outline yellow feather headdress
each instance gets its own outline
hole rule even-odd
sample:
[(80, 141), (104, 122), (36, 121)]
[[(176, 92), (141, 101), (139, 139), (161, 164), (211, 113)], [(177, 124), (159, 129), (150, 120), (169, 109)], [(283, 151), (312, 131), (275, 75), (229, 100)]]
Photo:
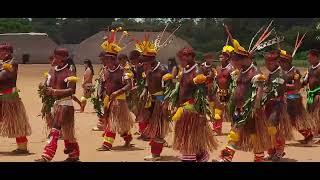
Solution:
[(148, 33), (145, 33), (144, 40), (140, 41), (137, 38), (133, 37), (132, 36), (133, 40), (137, 43), (135, 44), (136, 50), (138, 50), (142, 55), (147, 56), (156, 56), (159, 50), (164, 47), (170, 44), (173, 40), (173, 36), (175, 32), (179, 29), (181, 25), (178, 26), (169, 36), (161, 45), (160, 43), (161, 41), (164, 33), (167, 27), (168, 27), (168, 23), (162, 32), (158, 34), (157, 38), (153, 41), (149, 40), (150, 36)]
[(109, 35), (101, 45), (102, 49), (107, 53), (111, 55), (115, 55), (116, 56), (120, 51), (124, 49), (124, 46), (120, 44), (122, 39), (129, 34), (127, 33), (129, 32), (125, 31), (124, 30), (121, 37), (118, 42), (116, 39), (116, 33), (121, 30), (122, 30), (122, 27), (118, 27), (120, 28), (116, 28), (116, 30), (111, 30)]
[[(259, 39), (256, 41), (255, 45), (251, 48), (252, 43), (254, 39), (263, 29), (263, 27), (257, 32), (251, 40), (250, 45), (248, 50), (247, 50), (243, 47), (240, 45), (239, 41), (233, 38), (227, 26), (225, 24), (224, 26), (228, 35), (228, 39), (229, 37), (231, 40), (232, 45), (234, 49), (234, 53), (239, 54), (245, 56), (250, 56), (254, 54), (254, 53), (257, 49), (271, 34), (274, 29), (273, 27), (269, 32), (269, 28), (270, 28), (272, 24), (272, 20), (270, 23), (261, 35)], [(259, 49), (260, 50), (263, 48)]]
[(234, 49), (233, 47), (229, 45), (225, 45), (222, 50), (223, 53), (231, 53), (235, 50)]

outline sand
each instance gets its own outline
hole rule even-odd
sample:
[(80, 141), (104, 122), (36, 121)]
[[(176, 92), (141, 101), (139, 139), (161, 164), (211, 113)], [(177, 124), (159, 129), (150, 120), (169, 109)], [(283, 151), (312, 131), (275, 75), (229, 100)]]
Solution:
[[(21, 90), (20, 95), (25, 105), (33, 132), (29, 139), (29, 145), (30, 155), (18, 156), (11, 155), (8, 153), (16, 148), (15, 139), (12, 139), (0, 137), (0, 162), (33, 162), (35, 158), (39, 158), (46, 143), (45, 125), (43, 120), (39, 117), (41, 105), (41, 101), (37, 93), (38, 83), (44, 80), (42, 73), (48, 71), (49, 65), (28, 65), (19, 65), (18, 88)], [(137, 135), (134, 135), (134, 140), (131, 142), (135, 145), (130, 149), (124, 149), (121, 147), (124, 143), (121, 137), (117, 134), (113, 150), (109, 152), (97, 152), (96, 148), (100, 147), (102, 143), (102, 131), (95, 132), (90, 130), (97, 124), (97, 117), (94, 112), (92, 104), (88, 103), (84, 113), (76, 113), (76, 130), (81, 152), (80, 159), (83, 162), (144, 162), (143, 157), (150, 154), (150, 149), (148, 142), (142, 141), (136, 139)], [(297, 161), (301, 162), (320, 161), (320, 156), (318, 156), (318, 152), (320, 152), (320, 145), (314, 145), (311, 147), (306, 147), (300, 144), (296, 141), (291, 141), (286, 143), (286, 155), (283, 161), (293, 162)], [(217, 159), (221, 150), (226, 143), (226, 135), (230, 128), (230, 123), (223, 123), (223, 136), (217, 136), (220, 146), (218, 150), (212, 153), (210, 159)], [(163, 157), (161, 161), (178, 161), (179, 152), (174, 151), (170, 148), (164, 148), (162, 155)], [(239, 151), (235, 153), (234, 162), (253, 162), (253, 153)], [(59, 140), (58, 149), (53, 161), (62, 161), (67, 158), (63, 151), (64, 145), (62, 140)], [(83, 66), (77, 66), (78, 76), (82, 78)], [(81, 97), (80, 81), (77, 86), (77, 98)], [(303, 139), (301, 135), (296, 132), (296, 139), (298, 140)], [(173, 138), (171, 133), (167, 140), (171, 144)], [(137, 123), (132, 132), (133, 133), (137, 131)], [(98, 72), (99, 66), (95, 66), (96, 73)], [(79, 107), (76, 103), (74, 108), (78, 109)]]

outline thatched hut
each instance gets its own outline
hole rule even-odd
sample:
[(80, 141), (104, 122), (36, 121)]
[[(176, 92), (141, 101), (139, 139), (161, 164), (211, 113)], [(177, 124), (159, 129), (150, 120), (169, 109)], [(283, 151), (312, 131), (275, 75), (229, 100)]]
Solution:
[[(84, 59), (91, 59), (93, 63), (100, 63), (98, 56), (102, 49), (100, 46), (103, 41), (103, 37), (107, 34), (103, 31), (102, 31), (98, 33), (81, 42), (74, 52), (74, 58), (76, 63), (82, 63), (83, 58)], [(174, 38), (173, 42), (164, 48), (160, 50), (157, 56), (158, 60), (159, 60), (163, 63), (167, 63), (168, 58), (177, 56), (176, 55), (177, 51), (186, 46), (190, 46), (190, 44), (184, 40), (176, 36), (174, 36)], [(133, 36), (140, 40), (144, 38), (145, 32), (129, 32)], [(131, 43), (124, 49), (122, 53), (128, 54), (128, 53), (135, 48), (134, 43)], [(159, 33), (160, 32), (149, 32), (151, 41), (155, 39)], [(168, 38), (171, 33), (167, 32), (165, 32), (162, 39), (164, 40)], [(118, 39), (121, 35), (121, 32), (118, 32), (117, 35)], [(121, 41), (125, 43), (129, 41), (128, 39), (124, 39), (125, 40)]]
[(14, 50), (14, 58), (20, 63), (27, 60), (27, 63), (37, 63), (41, 64), (44, 63), (48, 63), (48, 57), (52, 54), (53, 50), (57, 47), (57, 45), (54, 41), (49, 38), (47, 34), (43, 33), (7, 33), (3, 34), (0, 34), (0, 42), (7, 42), (9, 43), (13, 46)]
[(75, 52), (78, 47), (79, 44), (62, 44), (58, 47), (60, 47), (68, 49), (69, 53), (73, 55), (74, 55)]

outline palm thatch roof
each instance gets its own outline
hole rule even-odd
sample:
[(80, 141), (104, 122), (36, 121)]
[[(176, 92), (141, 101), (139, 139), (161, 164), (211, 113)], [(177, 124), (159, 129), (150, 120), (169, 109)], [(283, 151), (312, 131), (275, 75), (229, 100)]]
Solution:
[(53, 50), (57, 47), (57, 44), (51, 39), (50, 39), (46, 33), (6, 33), (4, 34), (0, 34), (0, 42), (5, 42), (9, 43), (13, 46), (14, 50), (14, 57), (18, 62), (22, 62), (22, 56), (26, 54), (30, 55), (29, 56), (29, 62), (27, 63), (48, 63), (48, 57), (52, 54)]

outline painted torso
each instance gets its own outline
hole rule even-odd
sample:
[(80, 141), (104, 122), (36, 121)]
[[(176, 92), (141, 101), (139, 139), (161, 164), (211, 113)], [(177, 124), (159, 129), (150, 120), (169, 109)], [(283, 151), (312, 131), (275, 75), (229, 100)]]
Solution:
[(5, 62), (12, 65), (12, 72), (5, 70), (2, 67), (2, 63), (0, 66), (0, 91), (1, 91), (16, 87), (17, 76), (18, 70), (18, 64), (13, 61), (15, 60), (10, 60), (12, 61)]
[(254, 66), (253, 66), (246, 72), (245, 73), (241, 72), (237, 80), (236, 85), (235, 94), (234, 99), (236, 107), (242, 107), (244, 104), (248, 96), (251, 96), (252, 89), (252, 85), (253, 85), (251, 81), (254, 76), (258, 74), (258, 71), (256, 67)]
[(111, 71), (106, 68), (104, 70), (104, 78), (103, 85), (105, 92), (106, 95), (110, 95), (114, 92), (120, 89), (125, 86), (123, 79), (124, 71), (124, 69), (120, 67), (118, 69), (113, 72), (111, 69)]
[(159, 92), (162, 91), (163, 91), (162, 82), (162, 78), (167, 72), (166, 68), (162, 65), (159, 65), (159, 67), (155, 69), (147, 75), (146, 79), (147, 83), (147, 88), (150, 94), (154, 94)]
[(179, 104), (181, 104), (189, 100), (194, 98), (193, 96), (196, 89), (196, 86), (193, 81), (193, 77), (194, 79), (198, 73), (199, 75), (200, 70), (198, 66), (195, 66), (190, 72), (184, 71), (182, 74), (181, 80), (180, 81), (179, 98)]

